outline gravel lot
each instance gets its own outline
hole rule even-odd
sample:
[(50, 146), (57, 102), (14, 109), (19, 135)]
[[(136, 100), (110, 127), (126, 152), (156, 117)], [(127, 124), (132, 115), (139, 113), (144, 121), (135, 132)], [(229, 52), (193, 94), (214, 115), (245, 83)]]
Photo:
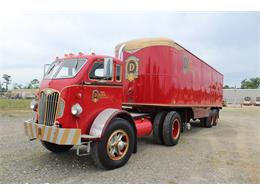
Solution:
[(178, 183), (260, 183), (260, 107), (248, 107), (244, 108), (224, 108), (220, 114), (220, 120), (218, 126), (209, 129), (197, 127), (192, 127), (192, 130), (184, 132), (181, 136), (179, 144), (174, 147), (169, 147), (153, 144), (151, 137), (142, 138), (138, 142), (138, 150), (137, 154), (133, 154), (127, 164), (122, 168), (110, 171), (104, 171), (95, 167), (90, 157), (91, 156), (77, 157), (75, 148), (66, 153), (57, 155), (45, 150), (38, 141), (28, 142), (24, 134), (23, 125), (23, 121), (30, 118), (30, 114), (0, 113), (0, 183), (169, 183), (173, 184)]

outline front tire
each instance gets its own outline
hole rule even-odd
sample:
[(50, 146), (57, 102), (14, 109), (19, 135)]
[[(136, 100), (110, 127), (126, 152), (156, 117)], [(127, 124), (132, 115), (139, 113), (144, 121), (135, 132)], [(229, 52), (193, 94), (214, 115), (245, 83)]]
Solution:
[(114, 118), (110, 123), (103, 136), (100, 141), (94, 142), (92, 144), (91, 150), (91, 155), (94, 162), (97, 166), (103, 169), (113, 169), (118, 168), (126, 164), (133, 152), (134, 148), (135, 139), (134, 130), (132, 126), (129, 122), (124, 119), (118, 118)]
[(48, 150), (54, 153), (60, 153), (65, 152), (69, 150), (74, 146), (72, 145), (59, 145), (45, 141), (41, 141), (42, 145)]
[(182, 123), (180, 115), (176, 112), (174, 111), (170, 111), (166, 116), (163, 125), (163, 136), (164, 144), (168, 146), (173, 146), (177, 144), (179, 140), (182, 128)]

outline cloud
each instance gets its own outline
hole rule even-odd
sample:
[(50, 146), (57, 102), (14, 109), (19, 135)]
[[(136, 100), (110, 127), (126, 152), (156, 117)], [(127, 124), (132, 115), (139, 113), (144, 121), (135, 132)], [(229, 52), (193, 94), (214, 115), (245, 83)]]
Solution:
[[(146, 37), (169, 37), (176, 41), (224, 74), (226, 84), (237, 85), (246, 77), (260, 76), (260, 53), (259, 22), (260, 16), (259, 12), (237, 12), (233, 13), (223, 12), (143, 12), (129, 12), (125, 13), (101, 12), (81, 12), (77, 13), (63, 12), (43, 14), (23, 14), (9, 15), (4, 18), (0, 19), (0, 75), (8, 71), (12, 74), (14, 82), (26, 83), (42, 73), (42, 64), (49, 63), (57, 56), (61, 56), (69, 52), (76, 53), (80, 51), (87, 52), (91, 49), (94, 49), (96, 53), (110, 55), (114, 55), (114, 46), (118, 43), (131, 39)], [(21, 73), (26, 74), (26, 78), (21, 78)]]

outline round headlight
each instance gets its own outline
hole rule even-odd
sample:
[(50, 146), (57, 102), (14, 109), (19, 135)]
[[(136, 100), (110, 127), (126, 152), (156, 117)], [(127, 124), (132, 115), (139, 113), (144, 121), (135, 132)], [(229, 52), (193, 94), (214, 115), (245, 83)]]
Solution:
[(82, 112), (83, 110), (81, 106), (77, 103), (78, 104), (74, 104), (71, 109), (71, 113), (76, 116), (79, 116)]
[(30, 102), (30, 108), (35, 111), (36, 111), (38, 105), (36, 101), (35, 100), (32, 100), (31, 104)]

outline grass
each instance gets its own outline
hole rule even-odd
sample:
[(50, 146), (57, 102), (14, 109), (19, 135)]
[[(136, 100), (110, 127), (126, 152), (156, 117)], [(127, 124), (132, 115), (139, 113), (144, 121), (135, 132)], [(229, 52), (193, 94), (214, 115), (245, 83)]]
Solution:
[(0, 99), (0, 112), (31, 112), (30, 108), (30, 104), (31, 100), (29, 99), (18, 99), (20, 100), (12, 99)]

